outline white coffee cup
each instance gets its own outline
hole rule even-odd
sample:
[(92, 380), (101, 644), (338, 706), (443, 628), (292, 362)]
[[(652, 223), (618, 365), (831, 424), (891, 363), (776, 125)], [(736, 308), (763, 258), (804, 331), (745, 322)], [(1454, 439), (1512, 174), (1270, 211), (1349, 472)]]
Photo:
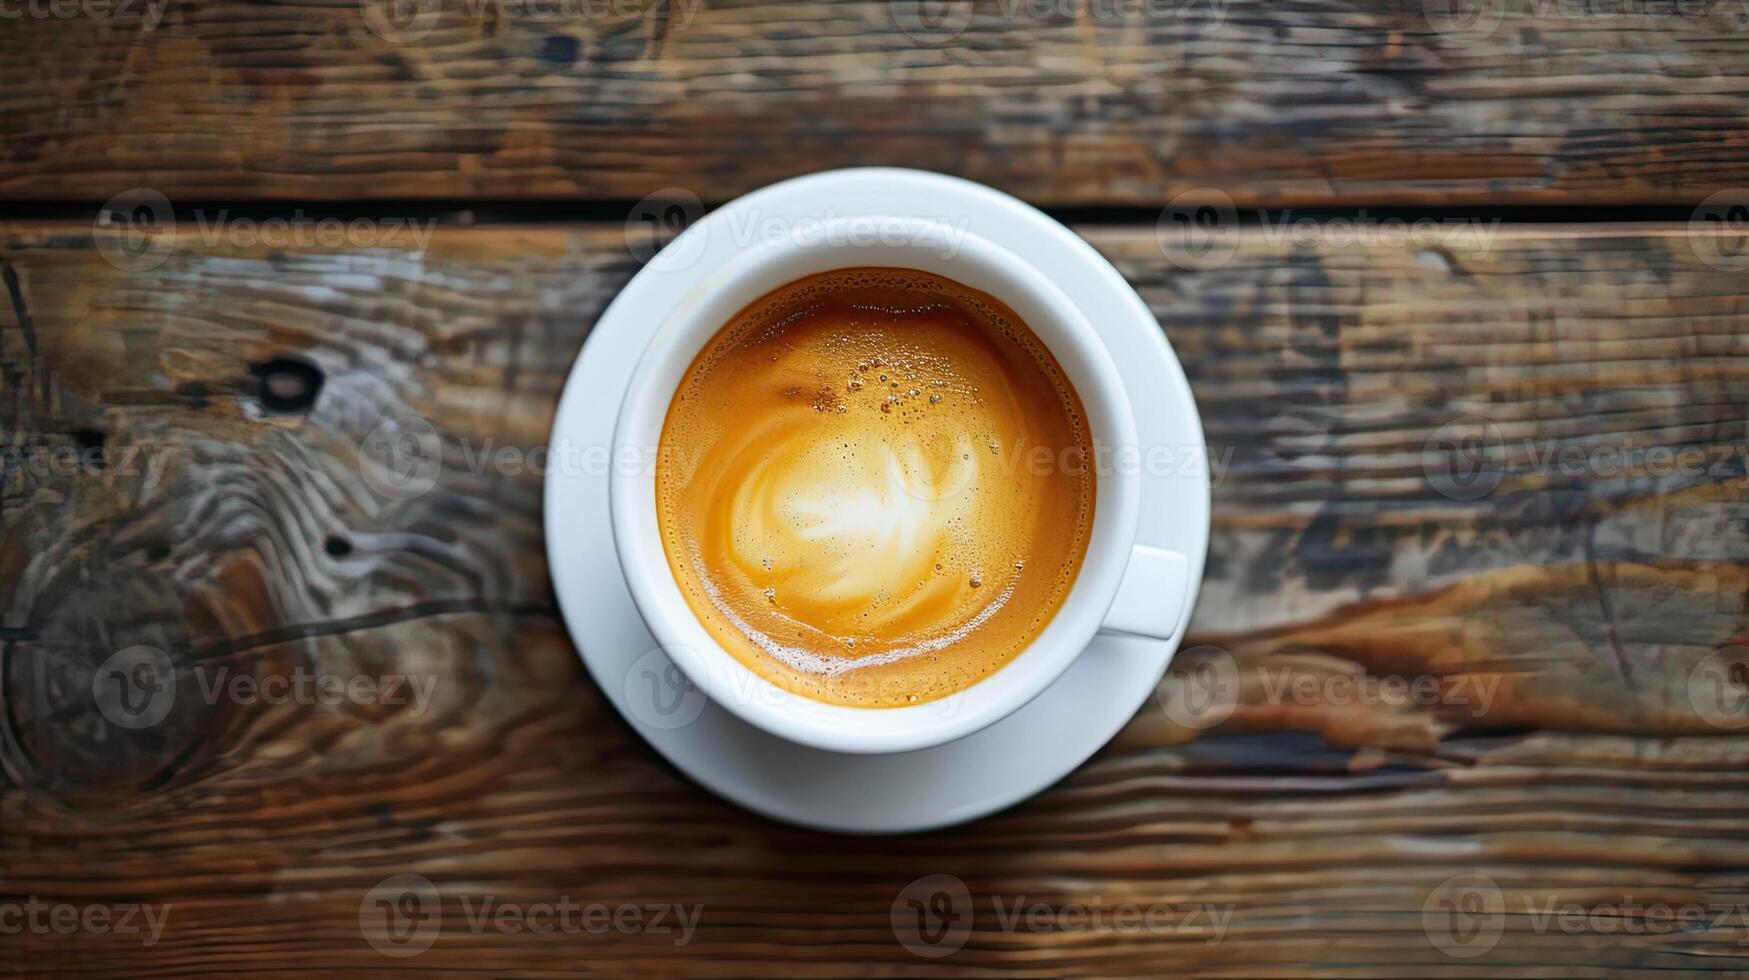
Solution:
[[(942, 222), (861, 214), (804, 224), (750, 244), (705, 277), (658, 327), (631, 378), (615, 432), (609, 498), (616, 547), (632, 597), (653, 635), (687, 678), (713, 700), (751, 725), (794, 742), (834, 752), (897, 753), (943, 744), (976, 732), (1022, 707), (1056, 680), (1101, 630), (1170, 639), (1182, 619), (1188, 563), (1182, 554), (1136, 543), (1141, 490), (1140, 458), (1135, 419), (1117, 366), (1082, 313), (1051, 281), (1050, 270), (1034, 268), (995, 242)], [(734, 315), (764, 294), (808, 275), (854, 267), (907, 268), (933, 273), (994, 296), (1015, 311), (1054, 355), (1082, 401), (1096, 451), (1096, 501), (1086, 553), (1077, 580), (1052, 620), (1030, 645), (992, 675), (948, 698), (909, 707), (867, 709), (828, 704), (777, 688), (722, 649), (693, 614), (670, 570), (658, 526), (653, 466), (669, 404), (693, 359)], [(644, 465), (618, 465), (621, 460), (644, 460)]]

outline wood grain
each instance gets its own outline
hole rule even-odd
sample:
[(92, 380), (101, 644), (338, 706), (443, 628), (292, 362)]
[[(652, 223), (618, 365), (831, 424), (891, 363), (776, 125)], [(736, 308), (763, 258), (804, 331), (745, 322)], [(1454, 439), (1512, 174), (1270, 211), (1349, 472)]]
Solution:
[[(0, 68), (0, 197), (95, 202), (140, 185), (177, 199), (578, 199), (630, 201), (672, 186), (717, 203), (781, 178), (845, 165), (898, 164), (966, 175), (1043, 205), (1160, 205), (1184, 190), (1214, 186), (1248, 205), (1533, 203), (1694, 204), (1718, 189), (1749, 186), (1744, 97), (1749, 85), (1749, 10), (1736, 0), (1654, 3), (1505, 0), (1353, 0), (1312, 5), (1209, 0), (849, 0), (801, 5), (722, 0), (301, 0), (265, 5), (237, 0), (114, 0), (128, 9), (113, 17), (20, 17), (7, 20), (10, 56)], [(1482, 18), (1468, 31), (1443, 14), (1453, 4)], [(395, 19), (371, 18), (393, 5), (409, 15)]]
[[(658, 761), (596, 693), (558, 620), (545, 571), (538, 475), (477, 463), (483, 450), (540, 445), (562, 380), (594, 317), (634, 269), (619, 226), (443, 229), (427, 250), (208, 248), (186, 227), (177, 252), (156, 269), (123, 274), (103, 261), (83, 225), (11, 224), (0, 239), (0, 427), (13, 462), (0, 483), (1, 902), (169, 906), (163, 938), (25, 930), (0, 937), (0, 971), (131, 974), (476, 970), (496, 974), (915, 976), (960, 975), (1622, 976), (1749, 969), (1749, 744), (1744, 693), (1707, 673), (1749, 636), (1749, 480), (1743, 465), (1749, 349), (1742, 275), (1700, 263), (1680, 227), (1516, 227), (1454, 233), (1435, 247), (1302, 247), (1247, 232), (1228, 261), (1198, 272), (1170, 267), (1149, 230), (1081, 227), (1152, 305), (1192, 379), (1219, 471), (1208, 573), (1181, 664), (1116, 742), (1059, 786), (1009, 812), (952, 831), (894, 839), (849, 839), (779, 827), (710, 798)], [(162, 724), (127, 731), (100, 714), (89, 692), (95, 665), (135, 643), (163, 649), (182, 673), (406, 675), (433, 681), (428, 705), (209, 703), (185, 683)], [(530, 934), (470, 929), (469, 911), (488, 895), (500, 901), (703, 905), (696, 933)], [(373, 885), (400, 873), (427, 876), (443, 894), (436, 945), (412, 959), (385, 958), (362, 937), (359, 910)], [(891, 910), (906, 885), (932, 873), (963, 880), (976, 910), (965, 946), (945, 959), (916, 957), (897, 940)], [(382, 421), (407, 415), (437, 427), (443, 464), (430, 493), (398, 501), (373, 490), (360, 446)], [(1015, 904), (1205, 910), (1204, 920), (1156, 930), (1002, 929)], [(1479, 938), (1435, 944), (1453, 876), (1484, 874), (1503, 904)], [(1490, 493), (1451, 493), (1442, 432), (1487, 418)], [(1705, 469), (1679, 472), (1631, 452), (1563, 468), (1562, 448), (1699, 450)], [(1434, 683), (1430, 704), (1363, 698), (1354, 680)], [(1196, 706), (1201, 663), (1227, 673), (1211, 708)], [(1704, 909), (1705, 921), (1672, 922), (1658, 905)]]

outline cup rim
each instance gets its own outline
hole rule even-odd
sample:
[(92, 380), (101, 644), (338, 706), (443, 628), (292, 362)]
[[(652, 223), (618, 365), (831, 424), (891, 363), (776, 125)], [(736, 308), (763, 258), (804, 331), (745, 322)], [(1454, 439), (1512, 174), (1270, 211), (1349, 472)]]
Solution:
[[(1077, 579), (1045, 628), (997, 671), (953, 695), (914, 706), (873, 709), (831, 704), (781, 689), (716, 644), (686, 601), (673, 577), (655, 518), (654, 468), (614, 466), (609, 485), (610, 522), (622, 570), (635, 604), (660, 647), (696, 687), (739, 718), (780, 738), (833, 752), (894, 753), (922, 749), (963, 738), (1018, 710), (1060, 677), (1096, 634), (1115, 597), (1136, 536), (1141, 488), (1136, 473), (1096, 471), (1094, 519)], [(1075, 304), (1043, 273), (993, 241), (937, 220), (858, 214), (798, 224), (782, 238), (754, 243), (703, 276), (653, 333), (630, 378), (614, 429), (613, 458), (653, 461), (672, 396), (697, 354), (735, 314), (763, 295), (810, 274), (854, 267), (916, 268), (991, 294), (1015, 310), (1058, 360), (1080, 398), (1096, 445), (1134, 446), (1137, 429), (1121, 377), (1103, 342)], [(841, 235), (855, 221), (901, 232), (858, 244)]]

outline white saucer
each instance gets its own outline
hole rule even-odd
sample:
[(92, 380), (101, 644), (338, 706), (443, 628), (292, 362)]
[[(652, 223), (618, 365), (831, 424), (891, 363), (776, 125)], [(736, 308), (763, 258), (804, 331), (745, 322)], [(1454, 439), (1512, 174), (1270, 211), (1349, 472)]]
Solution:
[[(1067, 775), (1117, 733), (1154, 691), (1183, 635), (1202, 575), (1209, 526), (1208, 477), (1202, 429), (1187, 382), (1156, 320), (1128, 284), (1097, 252), (1058, 223), (1014, 198), (956, 178), (900, 169), (870, 168), (824, 173), (780, 183), (738, 199), (693, 225), (639, 273), (601, 315), (572, 371), (556, 412), (545, 492), (547, 550), (559, 606), (586, 666), (617, 711), (670, 762), (710, 790), (749, 809), (780, 820), (827, 830), (866, 833), (915, 832), (975, 819), (1023, 800)], [(609, 522), (609, 482), (602, 466), (628, 380), (651, 334), (682, 298), (762, 229), (859, 214), (939, 219), (983, 235), (1052, 274), (1099, 332), (1121, 370), (1144, 447), (1170, 447), (1143, 470), (1144, 495), (1137, 542), (1178, 551), (1190, 562), (1180, 624), (1167, 642), (1101, 633), (1056, 683), (1012, 716), (954, 743), (898, 755), (846, 755), (805, 748), (750, 727), (691, 687), (658, 647), (635, 607), (622, 575)]]

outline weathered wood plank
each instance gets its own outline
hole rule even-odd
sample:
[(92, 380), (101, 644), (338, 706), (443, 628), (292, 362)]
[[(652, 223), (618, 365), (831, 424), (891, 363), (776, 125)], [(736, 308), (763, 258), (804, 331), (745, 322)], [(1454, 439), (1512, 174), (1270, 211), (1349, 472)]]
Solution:
[[(1695, 203), (1718, 189), (1749, 186), (1744, 95), (1749, 86), (1749, 10), (1736, 0), (1672, 3), (1555, 3), (1548, 0), (1347, 0), (1310, 6), (1233, 0), (956, 0), (945, 4), (858, 0), (798, 5), (749, 0), (301, 0), (274, 4), (131, 0), (124, 15), (8, 18), (8, 55), (0, 69), (0, 197), (97, 201), (142, 184), (179, 199), (543, 198), (630, 200), (672, 186), (718, 202), (784, 177), (842, 165), (896, 164), (966, 175), (1042, 204), (1158, 205), (1190, 187), (1224, 187), (1242, 204)], [(1448, 6), (1479, 16), (1473, 29), (1445, 15)]]
[[(185, 225), (181, 248), (158, 268), (126, 274), (105, 263), (80, 225), (11, 225), (0, 239), (0, 428), (14, 464), (0, 481), (0, 901), (170, 907), (163, 936), (8, 934), (0, 969), (170, 973), (265, 968), (367, 972), (453, 968), (522, 975), (613, 974), (994, 975), (999, 969), (1058, 975), (1583, 976), (1749, 969), (1749, 742), (1748, 709), (1727, 668), (1749, 630), (1749, 485), (1743, 464), (1749, 314), (1741, 274), (1700, 262), (1681, 229), (1657, 226), (1461, 229), (1431, 248), (1296, 246), (1250, 231), (1219, 267), (1191, 273), (1167, 265), (1150, 230), (1081, 228), (1142, 290), (1191, 374), (1219, 471), (1209, 569), (1185, 661), (1115, 744), (1063, 784), (1009, 812), (954, 831), (892, 840), (845, 839), (778, 827), (709, 798), (657, 761), (594, 691), (556, 617), (543, 563), (538, 476), (489, 463), (495, 448), (539, 446), (562, 378), (595, 316), (634, 268), (619, 227), (441, 229), (426, 250), (209, 248)], [(98, 712), (88, 691), (95, 665), (135, 643), (162, 649), (186, 673), (274, 679), (304, 671), (431, 682), (423, 703), (263, 704), (183, 686), (162, 724), (128, 731)], [(488, 895), (509, 903), (702, 904), (696, 933), (513, 934), (470, 921)], [(423, 874), (441, 890), (441, 933), (418, 958), (385, 959), (360, 934), (360, 905), (381, 880)], [(916, 957), (897, 941), (890, 914), (902, 888), (931, 873), (958, 876), (975, 903), (967, 944), (946, 960)], [(393, 500), (374, 490), (360, 443), (386, 418), (427, 418), (440, 432), (443, 466), (428, 494)], [(1002, 928), (1013, 903), (1172, 911), (1174, 929)], [(1485, 495), (1452, 481), (1449, 422), (1486, 416)], [(1628, 453), (1564, 467), (1562, 448), (1698, 449), (1707, 465), (1693, 472)], [(1437, 916), (1472, 872), (1497, 890), (1462, 936)], [(1372, 698), (1354, 679), (1434, 683), (1430, 703)], [(1705, 910), (1705, 922), (1644, 921), (1655, 904)]]

